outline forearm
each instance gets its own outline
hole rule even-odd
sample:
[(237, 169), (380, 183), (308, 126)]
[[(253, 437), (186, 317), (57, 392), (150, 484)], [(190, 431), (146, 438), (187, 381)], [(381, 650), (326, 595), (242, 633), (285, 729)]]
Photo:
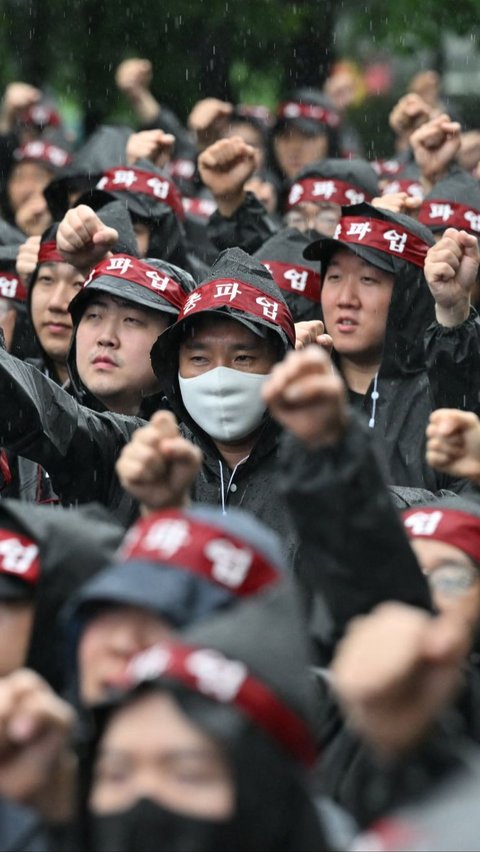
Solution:
[[(230, 247), (239, 246), (248, 253), (252, 254), (260, 248), (278, 229), (263, 206), (252, 193), (246, 192), (240, 204), (237, 204), (238, 200), (233, 204), (235, 208), (230, 216), (223, 215), (218, 211), (211, 216), (207, 229), (207, 233), (211, 241), (220, 251)], [(224, 199), (222, 210), (229, 211), (231, 202)]]
[(425, 338), (425, 356), (428, 375), (436, 408), (456, 408), (480, 412), (480, 320), (475, 309), (470, 309), (468, 317), (459, 325), (451, 327), (438, 323), (433, 323), (427, 330)]
[(342, 441), (334, 448), (309, 452), (301, 443), (290, 437), (284, 441), (279, 488), (287, 500), (303, 549), (299, 573), (307, 574), (310, 586), (318, 590), (324, 598), (336, 625), (335, 633), (339, 636), (350, 619), (387, 600), (395, 600), (430, 609), (430, 597), (427, 584), (419, 568), (380, 472), (369, 436), (355, 418), (350, 424)]
[(116, 457), (121, 446), (127, 442), (134, 429), (143, 422), (135, 418), (124, 418), (109, 414), (99, 415), (82, 406), (72, 397), (34, 367), (11, 356), (4, 349), (0, 349), (0, 393), (1, 405), (0, 428), (0, 444), (40, 464), (50, 475), (54, 489), (63, 502), (70, 503), (98, 500), (105, 502), (112, 476)]

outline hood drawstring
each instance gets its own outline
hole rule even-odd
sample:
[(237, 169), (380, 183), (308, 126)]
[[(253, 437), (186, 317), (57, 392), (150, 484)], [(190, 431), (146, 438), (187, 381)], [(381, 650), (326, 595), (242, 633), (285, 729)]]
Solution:
[(229, 479), (226, 490), (225, 489), (223, 474), (223, 466), (221, 460), (219, 461), (221, 488), (222, 515), (227, 515), (226, 504), (226, 500), (228, 496), (235, 474), (239, 466), (245, 462), (249, 457), (248, 455), (237, 463), (234, 468)]
[(371, 416), (369, 422), (369, 428), (374, 428), (376, 421), (376, 413), (377, 401), (379, 397), (378, 389), (378, 372), (374, 378), (374, 383), (373, 390), (371, 394), (372, 405), (371, 410)]

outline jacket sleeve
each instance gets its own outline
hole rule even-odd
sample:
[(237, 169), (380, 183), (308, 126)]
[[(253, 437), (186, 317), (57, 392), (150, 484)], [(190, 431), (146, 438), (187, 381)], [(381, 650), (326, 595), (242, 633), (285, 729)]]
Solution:
[(278, 231), (278, 227), (269, 216), (265, 208), (252, 192), (247, 192), (245, 200), (232, 217), (228, 218), (224, 217), (216, 210), (212, 215), (208, 223), (207, 232), (209, 238), (219, 251), (233, 247), (239, 247), (251, 255), (260, 248), (272, 235)]
[(333, 642), (338, 641), (351, 618), (366, 613), (382, 602), (394, 600), (431, 610), (431, 603), (428, 585), (419, 567), (380, 471), (368, 432), (353, 414), (343, 440), (335, 447), (312, 452), (290, 434), (284, 436), (280, 460), (279, 489), (286, 499), (301, 542), (296, 567), (300, 583), (325, 603), (332, 622), (329, 631)]
[(425, 351), (428, 376), (436, 408), (455, 408), (472, 411), (480, 415), (480, 318), (475, 310), (471, 309), (470, 315), (466, 321), (458, 326), (450, 328), (434, 323), (427, 329), (425, 340)]
[(124, 503), (125, 496), (116, 479), (114, 469), (115, 461), (122, 446), (128, 442), (133, 431), (144, 423), (139, 418), (127, 417), (109, 413), (99, 414), (81, 405), (72, 397), (33, 366), (16, 359), (0, 346), (0, 444), (18, 454), (41, 464), (51, 477), (53, 488), (63, 503), (72, 504), (97, 500), (115, 509), (118, 503)]

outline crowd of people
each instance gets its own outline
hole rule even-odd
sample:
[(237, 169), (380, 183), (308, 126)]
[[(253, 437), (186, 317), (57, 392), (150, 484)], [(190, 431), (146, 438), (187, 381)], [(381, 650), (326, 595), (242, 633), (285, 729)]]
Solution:
[(206, 98), (195, 104), (185, 124), (153, 95), (151, 62), (129, 58), (115, 70), (115, 83), (137, 116), (137, 127), (101, 125), (74, 147), (54, 103), (29, 83), (11, 82), (3, 92), (0, 121), (0, 850), (34, 852), (164, 852), (478, 849), (480, 770), (480, 325), (476, 308), (480, 298), (480, 130), (466, 128), (442, 97), (439, 77), (431, 71), (417, 75), (390, 114), (391, 158), (369, 162), (346, 111), (351, 95), (345, 65), (334, 69), (324, 88), (289, 91), (276, 110)]

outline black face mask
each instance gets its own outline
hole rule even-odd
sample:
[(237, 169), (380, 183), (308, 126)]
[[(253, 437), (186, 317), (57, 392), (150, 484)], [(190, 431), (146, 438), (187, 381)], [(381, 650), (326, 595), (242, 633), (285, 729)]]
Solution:
[(142, 798), (129, 809), (103, 815), (92, 815), (89, 821), (89, 836), (88, 848), (97, 852), (214, 852), (218, 851), (239, 852), (242, 848), (242, 839), (230, 820), (225, 822), (212, 821), (187, 816), (171, 811), (150, 799)]

